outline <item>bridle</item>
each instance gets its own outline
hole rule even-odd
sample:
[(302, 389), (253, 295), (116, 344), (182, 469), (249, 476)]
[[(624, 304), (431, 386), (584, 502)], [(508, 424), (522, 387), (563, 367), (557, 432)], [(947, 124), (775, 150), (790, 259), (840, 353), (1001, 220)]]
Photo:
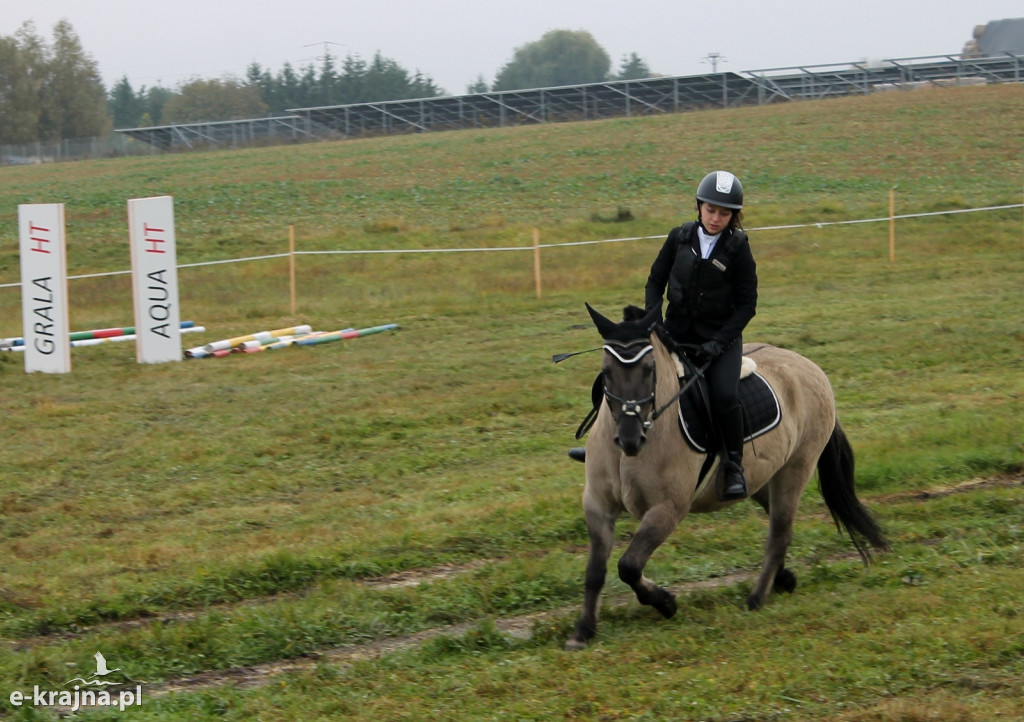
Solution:
[[(680, 354), (683, 363), (686, 367), (688, 380), (680, 385), (680, 389), (662, 407), (655, 409), (653, 405), (657, 386), (656, 365), (652, 368), (652, 393), (641, 399), (626, 400), (614, 394), (604, 385), (603, 392), (609, 403), (614, 402), (621, 404), (623, 415), (639, 417), (643, 405), (652, 403), (652, 410), (642, 423), (645, 430), (670, 407), (701, 377), (709, 364), (698, 367), (684, 355)], [(602, 348), (624, 365), (632, 365), (638, 363), (648, 353), (652, 352), (653, 348), (648, 339), (638, 339), (625, 343), (608, 340)], [(627, 353), (631, 348), (643, 346), (631, 354)]]
[[(685, 354), (680, 354), (681, 361), (686, 367), (688, 379), (674, 395), (660, 408), (654, 409), (653, 404), (657, 387), (656, 366), (652, 369), (652, 391), (648, 396), (638, 399), (625, 399), (609, 390), (602, 380), (602, 393), (612, 410), (618, 403), (624, 416), (640, 417), (644, 404), (652, 403), (652, 410), (641, 423), (645, 431), (666, 411), (702, 376), (708, 364), (698, 367)], [(601, 347), (575, 352), (554, 355), (552, 359), (553, 363), (558, 363), (570, 357), (599, 350), (605, 350), (623, 365), (632, 365), (640, 362), (653, 348), (648, 338), (641, 338), (626, 342), (609, 340)], [(579, 440), (589, 431), (596, 419), (600, 406), (595, 404), (578, 427), (575, 436)]]
[[(625, 399), (615, 394), (609, 390), (607, 384), (603, 384), (603, 394), (608, 401), (610, 408), (615, 408), (614, 404), (620, 404), (622, 415), (640, 418), (643, 405), (652, 404), (651, 412), (641, 421), (645, 430), (649, 428), (657, 416), (653, 407), (655, 392), (657, 386), (655, 365), (652, 375), (652, 387), (651, 392), (648, 396), (638, 399)], [(648, 339), (639, 339), (625, 343), (613, 341), (608, 341), (601, 348), (610, 354), (623, 365), (630, 366), (637, 364), (649, 353), (654, 350)]]

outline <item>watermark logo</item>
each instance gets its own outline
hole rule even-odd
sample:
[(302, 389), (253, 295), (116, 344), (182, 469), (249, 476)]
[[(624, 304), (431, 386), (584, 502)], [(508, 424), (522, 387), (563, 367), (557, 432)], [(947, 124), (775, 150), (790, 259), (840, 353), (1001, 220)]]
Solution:
[(83, 685), (103, 685), (120, 684), (120, 681), (111, 681), (98, 679), (101, 677), (106, 677), (112, 673), (121, 671), (119, 667), (112, 670), (108, 669), (105, 657), (98, 650), (94, 655), (97, 667), (97, 671), (87, 679), (79, 678), (72, 679), (65, 683), (65, 687), (73, 682), (82, 682)]
[[(76, 677), (63, 684), (64, 689), (54, 690), (42, 689), (36, 684), (31, 692), (16, 690), (10, 694), (9, 699), (12, 706), (17, 708), (29, 703), (36, 707), (57, 707), (70, 708), (71, 713), (86, 707), (117, 707), (123, 712), (126, 708), (142, 705), (142, 687), (140, 683), (133, 689), (126, 686), (134, 682), (118, 667), (110, 669), (103, 654), (97, 651), (94, 656), (96, 661), (96, 671), (87, 677)], [(116, 690), (107, 690), (108, 686), (124, 687)]]

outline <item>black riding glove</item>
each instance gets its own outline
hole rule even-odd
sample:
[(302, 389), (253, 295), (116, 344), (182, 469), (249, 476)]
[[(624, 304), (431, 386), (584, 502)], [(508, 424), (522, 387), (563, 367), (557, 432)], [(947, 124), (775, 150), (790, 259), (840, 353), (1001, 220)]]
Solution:
[(710, 363), (722, 353), (724, 349), (722, 344), (715, 340), (711, 340), (702, 344), (695, 353), (695, 359), (699, 365), (705, 365)]

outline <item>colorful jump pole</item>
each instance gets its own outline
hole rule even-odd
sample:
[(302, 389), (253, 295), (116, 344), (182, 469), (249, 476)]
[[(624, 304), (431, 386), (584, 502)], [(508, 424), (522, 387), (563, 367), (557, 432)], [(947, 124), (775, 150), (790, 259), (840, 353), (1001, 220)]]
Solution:
[(248, 335), (213, 342), (204, 346), (204, 350), (210, 353), (239, 346), (248, 341), (261, 340), (293, 335), (301, 335), (311, 333), (312, 329), (308, 324), (299, 326), (268, 331), (263, 331)]
[[(92, 338), (81, 338), (70, 342), (71, 348), (99, 345), (103, 343), (130, 341), (136, 340), (136, 334), (132, 333), (123, 335)], [(181, 333), (198, 333), (205, 332), (206, 328), (202, 326), (191, 326), (186, 328), (181, 328)], [(24, 345), (17, 345), (13, 346), (0, 347), (0, 352), (21, 352), (25, 350)]]
[[(129, 326), (73, 332), (69, 334), (69, 341), (73, 342), (83, 340), (127, 336), (136, 334), (134, 326)], [(8, 338), (0, 338), (0, 349), (5, 348), (24, 346), (24, 337), (10, 337)], [(195, 327), (195, 321), (181, 321), (180, 326), (182, 332)]]
[[(286, 337), (281, 338), (278, 342), (265, 346), (260, 350), (275, 350), (288, 347), (294, 345), (301, 340), (307, 340), (325, 335), (333, 332), (314, 332), (302, 336)], [(349, 331), (353, 330), (351, 327), (343, 331)]]
[(272, 331), (266, 331), (219, 341), (186, 350), (185, 357), (190, 358), (222, 357), (238, 353), (256, 353), (295, 346), (310, 346), (379, 333), (399, 328), (397, 323), (359, 329), (349, 328), (329, 332), (312, 331), (310, 326), (306, 325)]
[(387, 324), (378, 326), (361, 329), (333, 332), (306, 339), (299, 339), (295, 341), (295, 345), (304, 346), (311, 346), (341, 340), (366, 336), (391, 330), (398, 328), (398, 324)]
[[(126, 327), (92, 330), (72, 333), (70, 336), (70, 341), (107, 338), (136, 334), (135, 327), (130, 326)], [(192, 329), (196, 326), (194, 321), (182, 321), (179, 325), (183, 333), (187, 329)]]
[[(137, 335), (133, 333), (116, 336), (112, 336), (91, 338), (87, 338), (71, 341), (72, 348), (98, 345), (105, 343), (137, 340)], [(206, 328), (202, 326), (191, 326), (180, 329), (182, 334), (189, 333), (198, 333), (205, 332)]]
[(300, 336), (312, 333), (310, 325), (301, 325), (293, 327), (259, 332), (252, 334), (217, 341), (198, 347), (187, 349), (184, 354), (188, 358), (202, 358), (210, 356), (224, 356), (236, 351), (243, 351), (243, 346), (257, 342), (261, 345), (273, 343), (278, 340), (283, 338)]
[(289, 345), (299, 338), (304, 338), (322, 333), (310, 331), (292, 335), (272, 336), (246, 341), (239, 345), (235, 350), (248, 353), (255, 353), (274, 346)]

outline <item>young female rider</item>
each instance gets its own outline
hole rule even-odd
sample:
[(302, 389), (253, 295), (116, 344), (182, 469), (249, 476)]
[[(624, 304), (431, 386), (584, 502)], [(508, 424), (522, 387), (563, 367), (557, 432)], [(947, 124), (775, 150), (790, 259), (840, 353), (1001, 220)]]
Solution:
[(667, 290), (668, 305), (664, 315), (664, 325), (674, 341), (694, 347), (692, 355), (698, 364), (709, 364), (704, 372), (708, 383), (713, 417), (724, 447), (725, 480), (721, 495), (723, 499), (745, 498), (747, 492), (742, 463), (743, 433), (743, 413), (737, 398), (742, 351), (742, 332), (756, 312), (757, 292), (756, 265), (742, 226), (743, 189), (739, 180), (730, 172), (716, 171), (707, 175), (699, 184), (696, 194), (697, 220), (672, 229), (651, 268), (645, 291), (645, 308), (660, 307)]

